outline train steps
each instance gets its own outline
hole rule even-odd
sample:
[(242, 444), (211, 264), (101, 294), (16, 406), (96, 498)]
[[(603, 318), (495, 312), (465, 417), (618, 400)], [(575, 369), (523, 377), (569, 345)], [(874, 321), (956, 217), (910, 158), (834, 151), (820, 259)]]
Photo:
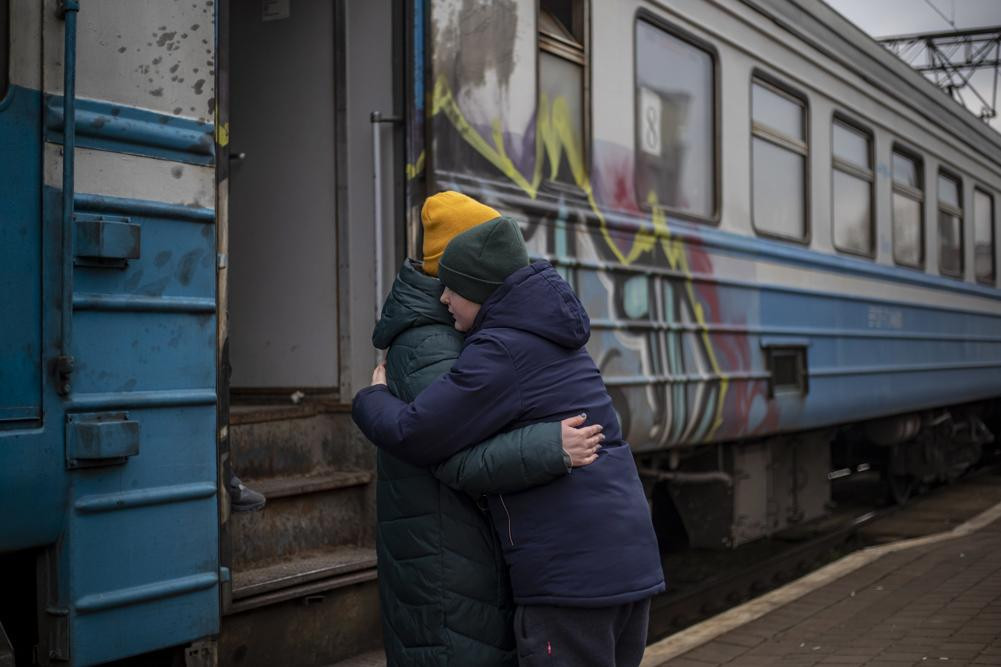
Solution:
[(232, 577), (224, 593), (224, 615), (220, 641), (220, 664), (244, 667), (284, 664), (325, 666), (380, 647), (374, 535), (374, 451), (350, 422), (349, 406), (317, 402), (298, 405), (233, 405), (230, 413), (229, 436), (232, 467), (246, 485), (266, 495), (268, 505), (261, 511), (229, 514), (223, 528), (223, 562), (229, 564)]

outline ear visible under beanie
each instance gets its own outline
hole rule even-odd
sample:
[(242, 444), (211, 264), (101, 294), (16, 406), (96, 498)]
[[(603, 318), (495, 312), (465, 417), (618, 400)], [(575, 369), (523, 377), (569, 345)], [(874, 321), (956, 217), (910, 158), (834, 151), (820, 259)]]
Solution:
[(500, 217), (497, 211), (463, 194), (453, 191), (445, 191), (427, 198), (422, 208), (423, 238), (423, 273), (437, 277), (439, 261), (448, 242), (457, 235), (487, 221)]
[(454, 237), (447, 246), (439, 263), (439, 278), (445, 286), (468, 300), (482, 304), (504, 281), (509, 275), (529, 264), (527, 251), (520, 228), (511, 218), (501, 217), (473, 228)]

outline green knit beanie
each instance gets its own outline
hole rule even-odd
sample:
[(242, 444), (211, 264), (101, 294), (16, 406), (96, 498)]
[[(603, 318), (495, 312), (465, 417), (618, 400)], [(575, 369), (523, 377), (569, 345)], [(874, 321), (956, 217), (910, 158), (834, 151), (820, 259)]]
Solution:
[(504, 281), (508, 276), (529, 263), (526, 247), (519, 227), (511, 218), (500, 217), (479, 225), (457, 235), (450, 241), (441, 258), (439, 265), (439, 278), (444, 285), (468, 300), (482, 304)]

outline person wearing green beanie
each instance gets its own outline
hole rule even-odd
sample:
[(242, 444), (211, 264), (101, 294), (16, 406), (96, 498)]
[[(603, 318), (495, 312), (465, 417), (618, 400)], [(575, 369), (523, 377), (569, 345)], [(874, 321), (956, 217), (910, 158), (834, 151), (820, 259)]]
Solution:
[(589, 317), (571, 287), (547, 261), (530, 263), (519, 228), (511, 219), (500, 217), (472, 228), (452, 238), (439, 261), (439, 278), (445, 286), (441, 299), (455, 319), (455, 329), (466, 333), (462, 349), (451, 370), (406, 403), (387, 391), (383, 367), (374, 370), (372, 385), (356, 394), (351, 415), (364, 434), (378, 447), (416, 466), (432, 465), (497, 433), (574, 414), (585, 414), (589, 423), (603, 426), (604, 443), (595, 447), (597, 461), (573, 473), (522, 491), (486, 494), (487, 505), (509, 569), (515, 605), (514, 628), (519, 664), (639, 666), (645, 647), (651, 597), (666, 589), (649, 509), (634, 459), (598, 369), (585, 347), (590, 335)]
[[(548, 420), (503, 433), (459, 452), (437, 466), (416, 467), (381, 449), (377, 455), (376, 522), (379, 597), (387, 667), (434, 665), (438, 667), (517, 667), (510, 583), (496, 531), (475, 501), (484, 494), (521, 490), (568, 474), (569, 468), (587, 463), (592, 441), (600, 427), (572, 428), (585, 420), (579, 416), (564, 421)], [(388, 349), (386, 367), (389, 388), (396, 397), (411, 400), (449, 370), (462, 349), (463, 335), (454, 329), (452, 318), (439, 300), (443, 287), (437, 278), (438, 262), (448, 242), (458, 233), (499, 217), (500, 213), (463, 194), (449, 191), (430, 196), (422, 209), (423, 261), (405, 260), (387, 298), (373, 334), (374, 346)]]
[(447, 245), (439, 264), (439, 279), (450, 289), (468, 300), (482, 304), (504, 281), (509, 275), (529, 264), (527, 252), (521, 232), (516, 222), (506, 217), (500, 217), (479, 225), (457, 235)]
[(506, 217), (499, 217), (455, 236), (446, 248), (439, 264), (439, 277), (444, 286), (441, 301), (449, 310), (455, 321), (455, 328), (461, 332), (467, 332), (472, 326), (480, 307), (508, 276), (529, 264), (527, 252), (520, 229), (514, 221)]

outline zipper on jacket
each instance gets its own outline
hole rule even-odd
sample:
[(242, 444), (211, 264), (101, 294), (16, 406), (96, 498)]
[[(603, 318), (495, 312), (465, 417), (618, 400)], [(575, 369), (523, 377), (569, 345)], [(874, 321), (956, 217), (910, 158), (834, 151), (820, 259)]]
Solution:
[(514, 546), (511, 517), (505, 502), (502, 494), (498, 494), (498, 497), (501, 503), (507, 517), (508, 527), (508, 534), (510, 545)]

